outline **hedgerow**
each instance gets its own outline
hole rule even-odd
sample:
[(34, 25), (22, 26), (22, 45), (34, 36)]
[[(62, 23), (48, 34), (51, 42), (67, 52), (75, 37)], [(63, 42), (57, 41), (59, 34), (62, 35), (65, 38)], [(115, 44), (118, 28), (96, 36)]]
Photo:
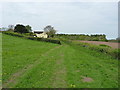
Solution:
[[(120, 49), (114, 49), (110, 47), (106, 47), (108, 46), (104, 47), (100, 46), (86, 43), (80, 42), (78, 43), (76, 43), (76, 44), (89, 49), (97, 51), (103, 53), (107, 54), (115, 58), (116, 59), (120, 60)], [(74, 41), (74, 43), (75, 43), (75, 42)]]
[(107, 41), (105, 42), (109, 41), (106, 39), (106, 35), (102, 34), (91, 35), (79, 34), (56, 34), (56, 37), (61, 37), (71, 40), (81, 40), (94, 41)]
[(30, 34), (26, 33), (28, 34), (23, 34), (12, 32), (5, 31), (3, 32), (2, 33), (13, 36), (22, 37), (27, 39), (41, 41), (53, 43), (62, 45), (60, 44), (62, 43), (58, 40), (49, 39), (45, 38), (41, 38), (30, 36)]
[[(100, 46), (87, 43), (82, 42), (78, 42), (74, 40), (69, 40), (64, 38), (60, 38), (60, 40), (70, 45), (76, 45), (81, 46), (88, 49), (97, 51), (98, 52), (99, 52), (109, 55), (114, 58), (118, 60), (120, 60), (120, 49), (114, 49), (109, 46), (105, 45), (100, 45)], [(103, 46), (104, 46), (104, 47), (103, 48)]]

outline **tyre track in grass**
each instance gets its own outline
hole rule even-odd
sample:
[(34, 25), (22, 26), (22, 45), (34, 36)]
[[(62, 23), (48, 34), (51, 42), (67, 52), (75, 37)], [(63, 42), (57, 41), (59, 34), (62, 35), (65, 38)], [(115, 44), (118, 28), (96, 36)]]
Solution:
[[(30, 64), (26, 66), (20, 70), (13, 74), (11, 76), (6, 82), (2, 84), (2, 87), (5, 88), (12, 88), (14, 84), (15, 86), (17, 83), (17, 79), (22, 76), (25, 72), (31, 69), (33, 69), (31, 68), (41, 63), (39, 59), (37, 60), (32, 64)], [(49, 53), (61, 47), (62, 45), (58, 46), (57, 46), (51, 49), (47, 52), (39, 56), (47, 56), (48, 54)], [(42, 62), (43, 62), (43, 61), (42, 60)]]
[(52, 83), (51, 87), (54, 88), (66, 88), (67, 87), (66, 78), (67, 73), (66, 72), (66, 67), (64, 63), (64, 50), (60, 50), (62, 51), (58, 51), (60, 52), (60, 56), (61, 58), (57, 60), (56, 61), (55, 67), (53, 68), (55, 68), (51, 81), (51, 85)]

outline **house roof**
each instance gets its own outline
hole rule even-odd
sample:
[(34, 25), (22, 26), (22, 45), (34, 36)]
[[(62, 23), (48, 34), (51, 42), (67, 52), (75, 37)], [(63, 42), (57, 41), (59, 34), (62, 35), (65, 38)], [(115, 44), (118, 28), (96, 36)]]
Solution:
[(35, 33), (40, 34), (44, 32), (43, 30), (34, 30), (33, 33)]
[(44, 30), (35, 30), (32, 32), (44, 32)]

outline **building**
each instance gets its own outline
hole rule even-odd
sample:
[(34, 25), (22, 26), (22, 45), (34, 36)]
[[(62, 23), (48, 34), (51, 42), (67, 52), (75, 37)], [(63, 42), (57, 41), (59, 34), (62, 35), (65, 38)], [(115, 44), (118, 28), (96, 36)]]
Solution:
[(35, 33), (37, 37), (42, 38), (48, 38), (48, 36), (44, 31), (40, 31), (36, 30), (38, 31), (33, 31), (34, 35)]

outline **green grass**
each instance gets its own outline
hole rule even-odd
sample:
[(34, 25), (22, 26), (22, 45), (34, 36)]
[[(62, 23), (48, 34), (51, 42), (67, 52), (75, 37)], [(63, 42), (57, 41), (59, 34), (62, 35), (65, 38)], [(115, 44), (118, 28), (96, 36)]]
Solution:
[[(5, 83), (5, 87), (24, 88), (117, 88), (118, 86), (118, 60), (112, 58), (108, 55), (87, 49), (83, 47), (73, 44), (62, 43), (62, 45), (58, 45), (44, 42), (41, 42), (23, 39), (22, 38), (18, 38), (6, 35), (3, 34), (3, 66), (2, 64), (3, 70), (3, 86)], [(83, 77), (87, 77), (92, 79), (92, 81), (88, 82), (83, 82)], [(25, 68), (23, 67), (28, 66)]]
[(110, 46), (103, 44), (101, 44), (98, 46), (107, 47), (112, 48)]
[(45, 53), (50, 49), (55, 47), (56, 46), (58, 45), (48, 43), (35, 41), (29, 40), (24, 39), (3, 34), (3, 42), (2, 47), (3, 47), (2, 49), (3, 53), (2, 51), (3, 65), (2, 67), (3, 71), (3, 82), (7, 80), (10, 76), (10, 75), (14, 73), (25, 66), (26, 65), (31, 63), (35, 63), (33, 62), (40, 58), (41, 55)]

